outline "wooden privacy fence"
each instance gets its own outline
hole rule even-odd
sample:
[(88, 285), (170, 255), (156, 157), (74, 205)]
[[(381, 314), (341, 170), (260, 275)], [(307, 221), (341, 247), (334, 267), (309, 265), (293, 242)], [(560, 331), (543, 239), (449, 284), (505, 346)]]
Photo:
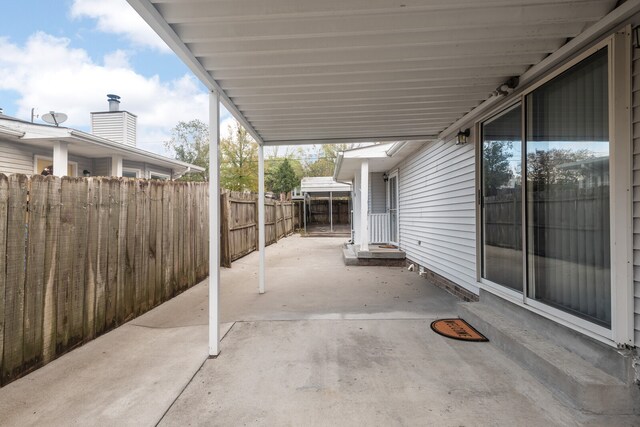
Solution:
[[(258, 208), (257, 195), (251, 193), (229, 192), (223, 192), (221, 196), (221, 264), (226, 267), (231, 267), (231, 262), (258, 249)], [(276, 242), (280, 239), (289, 235), (294, 232), (294, 220), (293, 203), (289, 201), (283, 202), (272, 200), (265, 200), (265, 242), (267, 246)]]
[(93, 338), (145, 312), (204, 279), (208, 273), (208, 192), (206, 183), (168, 182), (113, 178), (68, 178), (0, 174), (0, 260), (7, 262), (0, 267), (0, 382), (4, 384)]

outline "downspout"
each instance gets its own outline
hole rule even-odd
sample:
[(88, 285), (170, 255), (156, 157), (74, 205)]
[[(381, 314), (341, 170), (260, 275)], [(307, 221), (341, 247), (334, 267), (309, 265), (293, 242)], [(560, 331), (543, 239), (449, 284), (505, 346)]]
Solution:
[(344, 152), (339, 152), (336, 160), (336, 164), (334, 168), (333, 180), (337, 182), (338, 170), (339, 172), (342, 163), (343, 157)]

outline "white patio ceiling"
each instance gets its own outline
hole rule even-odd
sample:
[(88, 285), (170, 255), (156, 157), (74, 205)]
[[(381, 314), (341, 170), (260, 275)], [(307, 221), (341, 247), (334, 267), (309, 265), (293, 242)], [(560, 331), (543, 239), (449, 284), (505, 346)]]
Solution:
[(613, 10), (617, 0), (202, 0), (127, 0), (209, 88), (219, 91), (224, 104), (258, 141), (267, 145), (339, 142), (432, 139), (489, 97), (494, 90), (512, 76), (519, 76)]

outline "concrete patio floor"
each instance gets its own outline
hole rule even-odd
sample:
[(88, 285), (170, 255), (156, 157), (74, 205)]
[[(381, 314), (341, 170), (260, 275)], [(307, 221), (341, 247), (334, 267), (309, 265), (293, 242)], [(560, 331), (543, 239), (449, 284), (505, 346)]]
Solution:
[(221, 316), (225, 334), (218, 359), (207, 359), (207, 292), (206, 281), (144, 315), (70, 353), (0, 390), (0, 425), (266, 425), (617, 425), (640, 425), (640, 418), (627, 416), (597, 417), (573, 410), (489, 343), (465, 343), (438, 336), (429, 329), (431, 319), (455, 315), (456, 299), (405, 269), (388, 267), (344, 267), (341, 258), (341, 239), (289, 237), (267, 248), (267, 294), (257, 295), (257, 252), (238, 261), (221, 273)]

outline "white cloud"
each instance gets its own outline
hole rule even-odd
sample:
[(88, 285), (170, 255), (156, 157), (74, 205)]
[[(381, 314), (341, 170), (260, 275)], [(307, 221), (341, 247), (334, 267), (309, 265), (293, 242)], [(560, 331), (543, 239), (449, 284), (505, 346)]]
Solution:
[(74, 0), (70, 12), (72, 18), (89, 18), (97, 20), (97, 29), (102, 32), (121, 35), (128, 39), (134, 44), (139, 46), (148, 47), (165, 52), (170, 52), (170, 50), (162, 40), (127, 2), (126, 0)]
[(116, 50), (116, 51), (105, 54), (103, 61), (106, 68), (116, 69), (117, 68), (130, 68), (129, 59), (129, 54), (122, 50)]
[(208, 120), (208, 94), (201, 91), (195, 78), (187, 75), (172, 81), (161, 81), (158, 76), (146, 77), (138, 73), (130, 67), (127, 54), (121, 50), (105, 55), (103, 64), (95, 63), (85, 50), (73, 48), (69, 39), (52, 36), (42, 32), (34, 33), (23, 45), (12, 44), (7, 38), (0, 38), (0, 89), (18, 92), (17, 117), (29, 119), (31, 107), (35, 107), (38, 115), (53, 110), (66, 113), (69, 117), (66, 126), (89, 130), (90, 111), (103, 111), (107, 109), (106, 93), (115, 93), (122, 97), (121, 108), (138, 115), (138, 147), (164, 153), (161, 142), (168, 139), (169, 131), (177, 122), (195, 119)]

